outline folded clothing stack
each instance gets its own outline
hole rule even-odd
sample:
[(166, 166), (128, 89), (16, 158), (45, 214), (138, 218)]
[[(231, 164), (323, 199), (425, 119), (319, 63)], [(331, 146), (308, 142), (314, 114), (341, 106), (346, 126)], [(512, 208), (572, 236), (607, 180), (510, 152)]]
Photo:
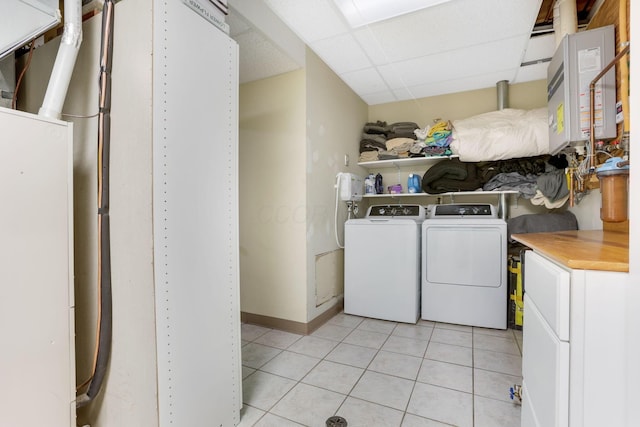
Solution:
[(380, 160), (387, 160), (408, 157), (410, 156), (410, 150), (414, 143), (416, 138), (414, 130), (419, 129), (418, 124), (411, 122), (399, 122), (388, 125), (386, 121), (367, 122), (363, 128), (363, 133), (360, 142), (360, 156), (359, 161), (364, 162)]

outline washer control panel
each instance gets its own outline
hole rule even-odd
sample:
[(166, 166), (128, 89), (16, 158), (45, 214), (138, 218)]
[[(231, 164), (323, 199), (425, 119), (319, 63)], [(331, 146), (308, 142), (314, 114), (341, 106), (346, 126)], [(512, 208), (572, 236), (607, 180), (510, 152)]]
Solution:
[(411, 219), (425, 219), (425, 210), (424, 206), (418, 205), (375, 205), (368, 208), (367, 216), (368, 218), (383, 217), (399, 217)]

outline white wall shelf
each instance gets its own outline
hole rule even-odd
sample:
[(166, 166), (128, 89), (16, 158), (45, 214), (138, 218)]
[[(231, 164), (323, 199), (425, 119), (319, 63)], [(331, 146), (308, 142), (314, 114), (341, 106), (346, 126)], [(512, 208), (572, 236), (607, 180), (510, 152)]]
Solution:
[(489, 195), (501, 196), (506, 195), (519, 194), (519, 192), (515, 190), (507, 190), (505, 191), (472, 191), (450, 192), (434, 194), (430, 193), (397, 193), (369, 194), (365, 194), (363, 198), (403, 198), (407, 197), (411, 198), (420, 197), (444, 197), (467, 196), (478, 196), (483, 197)]
[(365, 168), (370, 169), (396, 168), (426, 165), (447, 159), (450, 160), (458, 157), (456, 154), (451, 156), (442, 156), (420, 157), (403, 158), (387, 160), (382, 160), (366, 162), (359, 162), (358, 165)]

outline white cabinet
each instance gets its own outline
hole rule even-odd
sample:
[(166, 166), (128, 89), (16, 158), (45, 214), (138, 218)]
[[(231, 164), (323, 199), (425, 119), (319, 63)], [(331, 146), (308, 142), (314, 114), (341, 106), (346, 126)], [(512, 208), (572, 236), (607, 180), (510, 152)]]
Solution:
[(570, 269), (532, 251), (527, 251), (525, 257), (525, 315), (523, 333), (523, 390), (522, 427), (591, 427), (624, 425), (624, 400), (621, 396), (625, 389), (624, 334), (624, 317), (625, 295), (628, 273)]

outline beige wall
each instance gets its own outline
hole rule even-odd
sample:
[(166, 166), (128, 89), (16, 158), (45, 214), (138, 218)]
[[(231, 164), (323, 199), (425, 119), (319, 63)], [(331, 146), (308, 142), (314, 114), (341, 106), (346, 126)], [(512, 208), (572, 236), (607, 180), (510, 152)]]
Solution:
[[(152, 224), (151, 77), (151, 2), (124, 1), (116, 7), (114, 44), (111, 155), (111, 225), (113, 301), (113, 341), (110, 366), (101, 394), (92, 405), (79, 411), (78, 424), (90, 423), (93, 427), (110, 426), (158, 426), (157, 401)], [(77, 373), (78, 383), (90, 376), (93, 356), (97, 309), (96, 164), (97, 118), (87, 119), (74, 119), (74, 218)], [(83, 41), (63, 112), (77, 114), (94, 114), (97, 110), (98, 61), (101, 18), (99, 14), (85, 22)], [(36, 113), (41, 105), (58, 44), (57, 40), (36, 49), (20, 95), (22, 109)]]
[[(337, 303), (336, 297), (316, 308), (316, 285), (326, 280), (336, 281), (337, 296), (341, 296), (342, 292), (344, 272), (340, 264), (334, 266), (334, 271), (319, 264), (316, 270), (316, 257), (321, 254), (338, 250), (334, 232), (335, 214), (335, 190), (334, 186), (337, 172), (350, 172), (365, 177), (365, 171), (357, 163), (362, 125), (367, 121), (367, 105), (334, 73), (314, 53), (307, 49), (307, 95), (306, 99), (307, 111), (306, 124), (307, 166), (306, 170), (307, 176), (306, 196), (308, 208), (307, 231), (307, 305), (308, 313), (306, 321), (310, 321)], [(342, 244), (343, 241), (343, 225), (346, 218), (346, 203), (338, 202), (338, 233)], [(349, 156), (349, 166), (345, 166), (345, 155)]]
[[(421, 127), (432, 124), (434, 119), (453, 120), (467, 118), (474, 115), (497, 110), (497, 91), (496, 87), (436, 96), (370, 106), (368, 117), (370, 122), (380, 120), (389, 123), (408, 121), (415, 122)], [(536, 81), (509, 85), (509, 107), (519, 109), (529, 109), (547, 106), (546, 91), (546, 80)]]
[(305, 85), (305, 70), (299, 70), (266, 79), (241, 85), (239, 95), (239, 149), (240, 257), (241, 311), (305, 323), (307, 319), (306, 306), (307, 291), (306, 284), (306, 206)]

